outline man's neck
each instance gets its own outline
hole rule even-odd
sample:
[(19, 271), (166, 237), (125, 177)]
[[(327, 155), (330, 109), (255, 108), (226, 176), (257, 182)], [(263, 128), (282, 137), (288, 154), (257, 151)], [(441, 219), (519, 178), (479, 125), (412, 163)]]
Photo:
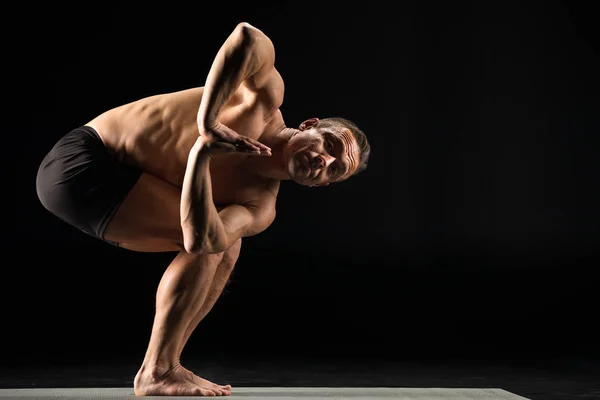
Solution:
[(272, 156), (251, 156), (246, 160), (247, 165), (253, 169), (257, 175), (267, 178), (279, 180), (290, 180), (284, 161), (283, 152), (288, 142), (299, 130), (283, 126), (283, 127), (271, 133), (263, 134), (259, 140), (262, 143), (270, 147), (272, 151)]

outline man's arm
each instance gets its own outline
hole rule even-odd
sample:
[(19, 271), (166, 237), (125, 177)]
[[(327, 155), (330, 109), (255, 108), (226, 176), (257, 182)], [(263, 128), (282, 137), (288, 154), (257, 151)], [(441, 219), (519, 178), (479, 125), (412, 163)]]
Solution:
[[(216, 56), (208, 75), (197, 117), (200, 136), (190, 151), (183, 183), (180, 207), (180, 215), (185, 249), (189, 252), (207, 252), (214, 253), (222, 251), (240, 237), (244, 236), (251, 227), (256, 225), (252, 213), (236, 212), (222, 210), (223, 216), (227, 216), (228, 220), (225, 224), (214, 204), (209, 166), (211, 154), (216, 151), (252, 151), (265, 155), (270, 155), (270, 149), (260, 143), (240, 135), (218, 122), (218, 116), (222, 108), (243, 81), (251, 79), (258, 85), (272, 66), (274, 60), (272, 43), (262, 32), (246, 23), (240, 23), (225, 41)], [(234, 222), (235, 217), (240, 220)]]
[[(200, 137), (190, 152), (188, 163), (183, 182), (183, 191), (188, 196), (182, 196), (180, 205), (181, 217), (181, 223), (184, 239), (184, 245), (187, 252), (192, 253), (206, 252), (211, 253), (219, 253), (230, 247), (237, 239), (258, 233), (265, 229), (272, 223), (275, 214), (274, 199), (265, 202), (262, 208), (240, 205), (231, 205), (218, 212), (214, 204), (209, 167), (211, 154), (209, 141)], [(199, 190), (191, 190), (193, 186)]]
[(219, 113), (224, 106), (243, 81), (248, 80), (252, 88), (260, 88), (267, 83), (269, 73), (273, 70), (275, 57), (273, 43), (263, 32), (247, 23), (243, 22), (237, 25), (235, 29), (226, 40), (216, 55), (206, 80), (202, 99), (199, 108), (197, 118), (198, 125), (201, 131), (205, 128), (209, 128), (216, 124)]

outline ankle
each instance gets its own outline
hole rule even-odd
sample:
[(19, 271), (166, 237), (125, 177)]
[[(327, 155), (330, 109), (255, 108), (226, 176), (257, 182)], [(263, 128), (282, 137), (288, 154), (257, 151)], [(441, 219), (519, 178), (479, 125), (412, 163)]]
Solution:
[(149, 377), (153, 380), (159, 380), (163, 378), (176, 368), (180, 366), (179, 360), (174, 361), (156, 360), (144, 360), (139, 372), (140, 375), (145, 375)]

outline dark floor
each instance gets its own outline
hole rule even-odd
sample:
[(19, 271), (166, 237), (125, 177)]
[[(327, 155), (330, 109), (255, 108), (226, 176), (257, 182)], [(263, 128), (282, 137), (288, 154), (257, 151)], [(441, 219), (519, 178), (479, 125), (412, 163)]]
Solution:
[[(488, 361), (407, 361), (401, 362), (369, 360), (282, 360), (266, 358), (260, 362), (251, 359), (237, 360), (206, 361), (182, 360), (185, 366), (202, 376), (221, 384), (229, 383), (235, 387), (281, 387), (442, 387), (499, 388), (533, 400), (553, 400), (600, 399), (600, 363), (593, 360), (563, 358), (551, 360)], [(0, 370), (0, 388), (87, 387), (132, 387), (132, 381), (138, 366), (130, 360), (121, 362), (106, 362), (95, 364), (75, 364), (4, 367)]]

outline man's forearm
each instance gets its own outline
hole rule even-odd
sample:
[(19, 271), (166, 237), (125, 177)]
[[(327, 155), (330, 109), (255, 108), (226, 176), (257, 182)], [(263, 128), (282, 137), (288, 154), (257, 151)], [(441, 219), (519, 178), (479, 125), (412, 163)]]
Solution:
[(191, 253), (203, 252), (215, 253), (221, 251), (225, 240), (225, 231), (220, 217), (214, 203), (212, 192), (212, 185), (209, 167), (211, 155), (204, 148), (203, 138), (199, 138), (190, 151), (186, 170), (183, 181), (180, 205), (180, 214), (185, 250)]
[(258, 71), (262, 64), (261, 56), (257, 52), (257, 29), (243, 23), (238, 25), (219, 50), (209, 71), (205, 84), (203, 96), (198, 110), (197, 121), (200, 127), (209, 126), (216, 122), (220, 111), (244, 80)]

